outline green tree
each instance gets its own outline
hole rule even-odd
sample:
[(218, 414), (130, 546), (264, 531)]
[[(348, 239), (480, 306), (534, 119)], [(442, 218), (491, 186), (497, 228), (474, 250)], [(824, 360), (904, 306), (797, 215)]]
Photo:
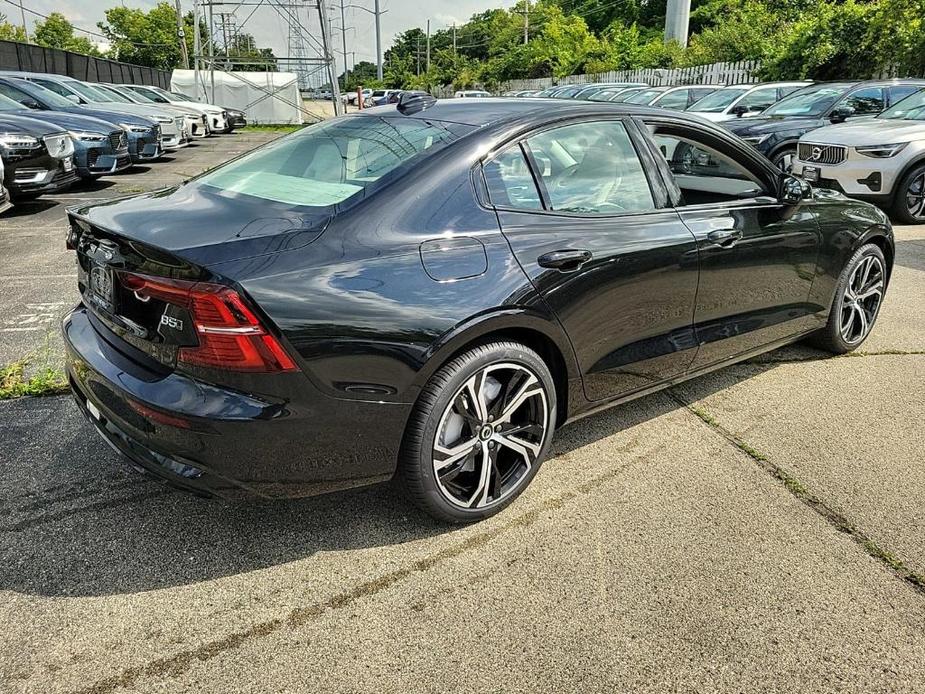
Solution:
[(38, 45), (67, 50), (88, 55), (98, 56), (102, 55), (94, 43), (86, 37), (75, 36), (75, 28), (61, 12), (52, 12), (45, 21), (36, 23), (33, 38)]
[(6, 15), (0, 12), (0, 40), (17, 41), (22, 42), (26, 42), (26, 35), (22, 26), (8, 21)]

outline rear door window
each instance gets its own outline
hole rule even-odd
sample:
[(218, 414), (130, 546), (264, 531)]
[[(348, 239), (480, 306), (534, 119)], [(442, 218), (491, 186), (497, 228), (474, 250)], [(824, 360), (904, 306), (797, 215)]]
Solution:
[(543, 205), (528, 164), (520, 145), (515, 145), (496, 156), (484, 165), (484, 174), (492, 204), (499, 207), (534, 210), (542, 209)]
[(619, 121), (599, 121), (573, 124), (541, 132), (528, 138), (526, 142), (538, 167), (537, 173), (545, 189), (551, 210), (582, 214), (614, 214), (645, 211), (656, 209), (647, 177), (625, 125)]

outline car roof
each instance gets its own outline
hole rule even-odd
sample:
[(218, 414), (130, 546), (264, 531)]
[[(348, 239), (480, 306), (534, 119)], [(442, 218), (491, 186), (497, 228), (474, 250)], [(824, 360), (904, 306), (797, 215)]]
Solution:
[[(666, 113), (702, 127), (705, 121), (694, 116), (687, 116), (682, 112), (667, 112), (663, 109), (633, 104), (547, 98), (515, 99), (491, 97), (477, 100), (439, 99), (431, 107), (401, 117), (440, 121), (482, 127), (504, 124), (516, 120), (529, 121), (533, 119), (547, 121), (559, 118), (587, 115), (626, 115), (666, 117)], [(395, 104), (366, 109), (349, 114), (345, 118), (393, 115), (401, 115)]]

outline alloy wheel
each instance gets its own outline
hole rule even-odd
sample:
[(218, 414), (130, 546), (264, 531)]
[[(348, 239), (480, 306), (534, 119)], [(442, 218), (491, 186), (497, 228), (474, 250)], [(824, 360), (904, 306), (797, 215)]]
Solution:
[(471, 376), (454, 395), (439, 421), (433, 448), (433, 468), (438, 487), (447, 500), (459, 507), (472, 509), (481, 508), (494, 504), (516, 492), (539, 457), (547, 438), (549, 429), (549, 407), (546, 391), (538, 376), (525, 365), (512, 363), (497, 363), (484, 367)]
[(840, 331), (843, 340), (850, 345), (861, 342), (869, 333), (877, 316), (884, 292), (884, 268), (880, 259), (874, 255), (867, 255), (861, 259), (852, 272), (842, 298)]
[(925, 171), (912, 180), (906, 192), (906, 200), (907, 208), (911, 216), (918, 218), (925, 215)]

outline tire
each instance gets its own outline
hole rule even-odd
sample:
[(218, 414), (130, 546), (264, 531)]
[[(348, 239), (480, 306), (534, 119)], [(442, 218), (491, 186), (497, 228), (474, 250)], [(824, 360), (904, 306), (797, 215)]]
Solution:
[[(896, 190), (890, 212), (895, 219), (905, 224), (925, 224), (925, 163), (914, 168), (905, 175)], [(910, 205), (910, 196), (912, 196), (915, 203), (914, 207)]]
[(776, 168), (787, 173), (792, 173), (793, 167), (793, 161), (797, 155), (797, 148), (792, 146), (787, 146), (776, 152), (774, 154), (770, 159)]
[(472, 348), (452, 360), (434, 374), (423, 389), (406, 428), (398, 468), (397, 481), (416, 506), (439, 521), (456, 524), (476, 522), (498, 513), (518, 497), (537, 473), (548, 452), (554, 432), (557, 408), (555, 385), (548, 366), (537, 353), (519, 342), (493, 341)]
[[(857, 349), (868, 337), (876, 321), (886, 289), (887, 265), (881, 249), (873, 244), (866, 244), (857, 250), (845, 266), (839, 277), (827, 324), (824, 328), (809, 339), (810, 343), (819, 348), (834, 354), (843, 354)], [(873, 295), (858, 303), (852, 302), (852, 297), (856, 298), (862, 294), (858, 289), (869, 291), (876, 283), (879, 272), (879, 294)], [(858, 281), (865, 271), (861, 266), (868, 263), (868, 275), (864, 286), (858, 287)], [(845, 326), (850, 316), (854, 330), (845, 331)], [(861, 312), (865, 314), (864, 332), (859, 331), (862, 326)]]

